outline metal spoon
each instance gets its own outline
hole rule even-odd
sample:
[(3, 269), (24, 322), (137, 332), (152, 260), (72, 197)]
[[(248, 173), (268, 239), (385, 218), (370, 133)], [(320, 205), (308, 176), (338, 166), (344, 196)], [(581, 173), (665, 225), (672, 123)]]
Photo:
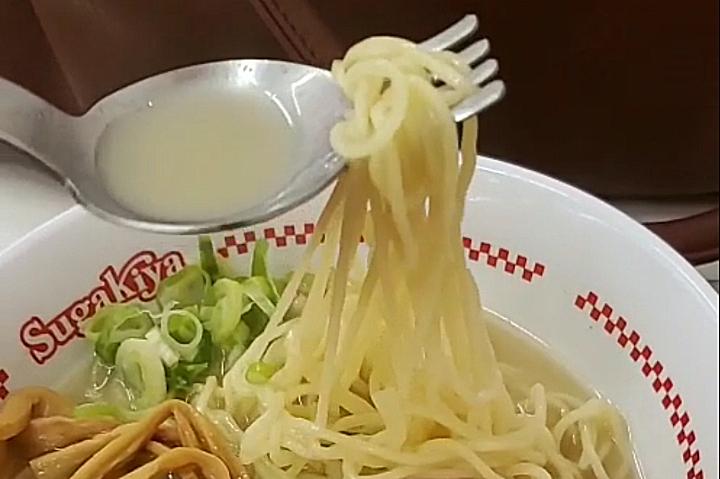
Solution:
[[(327, 71), (303, 65), (263, 60), (237, 60), (205, 64), (167, 72), (128, 86), (102, 99), (83, 115), (78, 117), (68, 115), (41, 99), (15, 85), (0, 79), (0, 138), (25, 151), (45, 164), (72, 193), (78, 202), (100, 217), (127, 226), (164, 233), (186, 234), (221, 230), (257, 223), (281, 213), (307, 200), (326, 186), (343, 169), (343, 161), (335, 155), (330, 145), (328, 132), (347, 110), (348, 105), (340, 89)], [(101, 135), (107, 126), (115, 120), (142, 109), (177, 89), (199, 87), (246, 90), (253, 87), (265, 90), (284, 106), (306, 139), (298, 153), (295, 171), (290, 171), (286, 188), (266, 202), (238, 212), (229, 218), (210, 222), (172, 223), (144, 217), (123, 207), (108, 191), (100, 177), (96, 161), (96, 148)]]
[[(185, 234), (218, 231), (256, 224), (289, 210), (313, 197), (331, 183), (344, 168), (344, 161), (335, 154), (329, 142), (329, 131), (344, 115), (350, 105), (328, 71), (310, 66), (270, 60), (231, 60), (193, 66), (163, 73), (135, 83), (113, 93), (99, 101), (86, 113), (78, 117), (68, 115), (42, 99), (14, 84), (0, 78), (0, 139), (28, 153), (45, 164), (71, 192), (78, 202), (100, 217), (125, 226), (162, 233)], [(235, 89), (260, 88), (267, 92), (293, 116), (293, 122), (305, 139), (297, 154), (296, 168), (288, 173), (287, 186), (271, 198), (219, 220), (203, 222), (167, 222), (143, 216), (120, 205), (109, 193), (100, 177), (96, 161), (96, 148), (101, 135), (108, 125), (115, 120), (147, 107), (171, 91), (187, 87)], [(504, 93), (504, 84), (499, 79), (487, 84), (475, 95), (457, 106), (454, 112), (457, 122), (478, 113), (501, 99)], [(478, 20), (470, 14), (454, 25), (419, 45), (429, 50), (447, 49), (469, 38), (477, 30)], [(479, 40), (459, 53), (468, 64), (474, 64), (487, 55), (489, 48), (488, 40)], [(474, 71), (474, 81), (481, 85), (497, 73), (497, 62), (491, 59), (483, 61)]]

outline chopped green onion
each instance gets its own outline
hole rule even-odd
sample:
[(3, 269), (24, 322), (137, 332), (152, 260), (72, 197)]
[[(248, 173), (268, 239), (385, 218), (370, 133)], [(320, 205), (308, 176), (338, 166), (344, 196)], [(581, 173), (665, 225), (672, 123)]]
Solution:
[(241, 321), (241, 316), (247, 312), (251, 307), (252, 303), (248, 301), (243, 288), (239, 283), (229, 279), (219, 279), (213, 286), (213, 290), (218, 298), (217, 304), (213, 308), (210, 321), (210, 328), (212, 335), (213, 341), (217, 346), (226, 343), (232, 336)]
[(246, 346), (249, 344), (250, 334), (250, 329), (248, 325), (244, 321), (240, 321), (238, 325), (232, 335), (231, 342), (234, 344), (240, 344)]
[(225, 369), (229, 370), (245, 352), (247, 349), (247, 345), (239, 341), (229, 352), (226, 357), (225, 364)]
[(185, 360), (193, 360), (198, 350), (203, 334), (203, 327), (199, 319), (191, 313), (185, 310), (168, 310), (164, 310), (161, 318), (160, 329), (162, 337), (167, 344)]
[(214, 283), (220, 276), (220, 270), (216, 254), (212, 240), (209, 236), (203, 235), (198, 238), (198, 244), (200, 259), (200, 266), (209, 276)]
[(267, 383), (270, 379), (280, 368), (279, 366), (262, 361), (258, 361), (250, 365), (246, 373), (246, 378), (249, 383), (259, 385)]
[(83, 332), (89, 340), (96, 342), (105, 331), (112, 328), (114, 325), (128, 317), (134, 316), (141, 311), (136, 305), (118, 304), (110, 304), (98, 310), (93, 317), (86, 321), (83, 325)]
[(273, 281), (278, 291), (278, 296), (281, 296), (284, 291), (289, 283), (289, 279), (286, 277), (277, 277), (273, 279)]
[(108, 403), (102, 402), (98, 402), (96, 403), (87, 403), (76, 406), (73, 412), (73, 417), (77, 419), (92, 420), (100, 420), (104, 419), (109, 420), (125, 421), (125, 415), (118, 407)]
[(209, 328), (209, 324), (212, 318), (212, 314), (215, 306), (201, 306), (199, 309), (198, 317), (207, 330)]
[(224, 363), (225, 370), (231, 368), (234, 364), (246, 350), (251, 341), (250, 340), (250, 328), (244, 321), (240, 321), (230, 340), (225, 345), (226, 352)]
[(196, 265), (191, 265), (185, 267), (178, 272), (162, 281), (158, 288), (157, 299), (162, 307), (175, 302), (177, 307), (183, 308), (199, 304), (205, 296), (206, 290), (209, 287), (210, 281), (208, 274), (203, 269)]
[(151, 329), (153, 324), (150, 314), (135, 305), (126, 305), (109, 305), (99, 310), (85, 325), (83, 331), (87, 338), (94, 343), (96, 353), (101, 360), (108, 364), (114, 364), (118, 348), (124, 340), (132, 338), (142, 338)]
[(108, 331), (108, 340), (113, 343), (121, 343), (127, 339), (134, 338), (142, 338), (153, 325), (150, 314), (146, 312), (138, 312), (136, 315), (127, 317), (120, 321), (110, 329)]
[(249, 297), (251, 301), (257, 305), (267, 316), (272, 316), (275, 309), (275, 305), (271, 300), (273, 293), (271, 283), (264, 277), (254, 276), (241, 283), (245, 294)]
[(155, 349), (163, 362), (166, 366), (171, 367), (175, 366), (180, 361), (180, 356), (163, 338), (163, 336), (159, 328), (154, 327), (145, 336)]
[(215, 292), (212, 287), (207, 287), (205, 295), (203, 298), (200, 307), (201, 309), (205, 307), (212, 307), (216, 304), (218, 299)]
[(212, 334), (208, 331), (204, 331), (203, 336), (196, 355), (193, 361), (194, 364), (206, 363), (208, 366), (208, 375), (214, 375), (222, 377), (223, 373), (223, 369), (224, 355), (222, 350), (212, 342)]
[(164, 368), (160, 356), (151, 342), (146, 339), (126, 339), (117, 350), (116, 364), (124, 384), (131, 394), (131, 403), (138, 409), (145, 409), (158, 404), (166, 398), (167, 390)]
[(249, 336), (250, 340), (253, 340), (263, 332), (269, 321), (269, 316), (264, 313), (259, 307), (253, 305), (251, 309), (247, 313), (243, 315), (243, 322), (245, 322), (249, 328), (250, 332)]
[(202, 326), (196, 316), (189, 312), (185, 311), (180, 311), (176, 313), (171, 312), (166, 318), (168, 335), (177, 341), (183, 344), (189, 344), (197, 339), (199, 344), (199, 339), (202, 335)]
[(110, 327), (110, 322), (115, 320), (113, 318), (122, 310), (128, 306), (124, 305), (116, 305), (112, 304), (104, 307), (100, 309), (89, 319), (82, 325), (82, 331), (87, 339), (88, 339), (94, 343), (96, 343), (104, 331)]
[(278, 289), (274, 282), (274, 280), (270, 275), (268, 264), (268, 258), (269, 244), (266, 239), (257, 240), (253, 253), (251, 263), (251, 276), (260, 277), (264, 278), (268, 281), (270, 288), (270, 299), (275, 303), (279, 298)]
[(167, 376), (168, 392), (171, 397), (185, 400), (190, 393), (194, 384), (203, 382), (208, 372), (209, 367), (208, 363), (198, 363), (180, 362), (174, 367), (168, 370)]

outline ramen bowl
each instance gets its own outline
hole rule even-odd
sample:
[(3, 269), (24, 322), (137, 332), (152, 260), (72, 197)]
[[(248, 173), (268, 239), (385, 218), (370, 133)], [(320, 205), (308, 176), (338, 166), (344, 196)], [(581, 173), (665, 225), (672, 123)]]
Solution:
[[(606, 204), (561, 182), (500, 161), (482, 158), (470, 189), (462, 239), (468, 265), (479, 285), (485, 307), (499, 314), (543, 342), (554, 359), (618, 406), (627, 419), (643, 475), (648, 478), (718, 478), (718, 295), (676, 252), (643, 227)], [(39, 384), (63, 388), (79, 380), (90, 356), (88, 346), (80, 338), (79, 325), (106, 303), (153, 300), (159, 281), (196, 259), (196, 238), (156, 235), (129, 230), (103, 222), (77, 206), (56, 218), (0, 254), (0, 316), (4, 333), (0, 337), (0, 402), (20, 387)], [(239, 268), (246, 266), (255, 242), (266, 237), (272, 248), (271, 267), (282, 274), (295, 266), (311, 235), (324, 198), (319, 198), (266, 224), (213, 236), (218, 253)]]

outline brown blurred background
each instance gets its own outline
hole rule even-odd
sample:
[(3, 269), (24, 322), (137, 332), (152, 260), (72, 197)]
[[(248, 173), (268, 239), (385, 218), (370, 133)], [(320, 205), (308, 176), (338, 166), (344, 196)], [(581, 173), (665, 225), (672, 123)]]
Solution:
[(145, 76), (184, 65), (227, 58), (280, 58), (326, 66), (352, 43), (371, 34), (393, 34), (419, 40), (431, 35), (469, 11), (480, 14), (482, 32), (492, 40), (493, 55), (500, 60), (501, 74), (508, 84), (508, 97), (482, 117), (481, 152), (551, 174), (615, 202), (639, 201), (667, 205), (694, 205), (672, 215), (672, 221), (654, 219), (651, 226), (695, 262), (718, 257), (718, 0), (698, 0), (684, 4), (662, 0), (558, 0), (543, 2), (531, 0), (347, 0), (63, 0), (0, 0), (0, 74), (75, 114), (82, 113), (105, 94)]

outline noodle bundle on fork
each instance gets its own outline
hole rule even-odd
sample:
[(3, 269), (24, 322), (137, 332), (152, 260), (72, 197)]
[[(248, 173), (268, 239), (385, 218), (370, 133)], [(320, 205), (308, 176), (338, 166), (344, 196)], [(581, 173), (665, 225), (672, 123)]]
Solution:
[[(331, 69), (354, 108), (332, 132), (331, 141), (337, 152), (350, 160), (346, 174), (338, 182), (322, 214), (315, 235), (267, 327), (225, 378), (223, 393), (227, 409), (245, 412), (249, 425), (241, 440), (241, 458), (272, 477), (375, 477), (379, 478), (436, 477), (603, 479), (627, 477), (629, 461), (623, 420), (607, 402), (553, 397), (540, 383), (524, 390), (503, 375), (489, 337), (477, 287), (466, 265), (460, 238), (465, 198), (476, 164), (477, 118), (466, 119), (459, 139), (452, 109), (478, 91), (463, 57), (446, 51), (430, 52), (402, 39), (384, 37), (367, 39), (351, 48)], [(282, 351), (283, 365), (266, 385), (251, 384), (246, 379), (248, 366)], [(288, 322), (282, 319), (312, 263), (315, 278), (301, 317)], [(367, 269), (356, 267), (363, 260), (359, 237), (367, 240)], [(522, 398), (510, 394), (509, 388), (522, 391)]]

